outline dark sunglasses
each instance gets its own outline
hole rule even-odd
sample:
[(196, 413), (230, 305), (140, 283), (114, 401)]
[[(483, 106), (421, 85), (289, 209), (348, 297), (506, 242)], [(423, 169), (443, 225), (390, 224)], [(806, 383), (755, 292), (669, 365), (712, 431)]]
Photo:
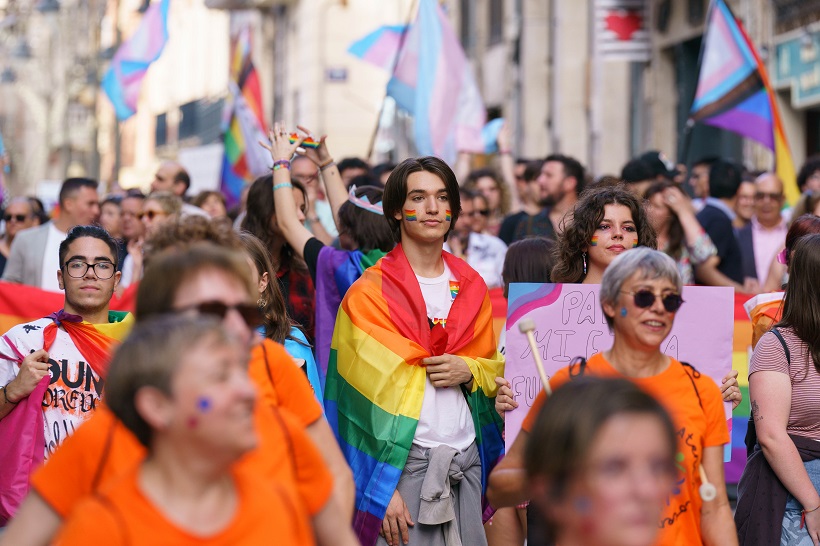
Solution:
[(27, 220), (28, 216), (24, 214), (18, 214), (14, 215), (10, 214), (4, 214), (3, 218), (5, 222), (10, 222), (13, 220), (17, 222), (21, 223)]
[(141, 220), (144, 218), (142, 217), (146, 217), (150, 220), (152, 220), (156, 217), (162, 215), (167, 215), (167, 213), (158, 211), (148, 210), (150, 211), (142, 212), (136, 216)]
[(233, 305), (228, 305), (219, 301), (208, 301), (186, 307), (179, 311), (196, 310), (201, 314), (217, 317), (223, 321), (229, 310), (233, 309), (237, 311), (249, 328), (254, 329), (258, 327), (262, 324), (263, 317), (258, 307), (252, 304), (241, 303)]
[(758, 192), (754, 195), (755, 200), (762, 201), (766, 199), (769, 199), (773, 201), (779, 201), (783, 198), (783, 194), (776, 193)]
[[(656, 299), (656, 294), (648, 290), (640, 290), (636, 292), (621, 291), (633, 296), (635, 306), (641, 308), (649, 308), (653, 306)], [(666, 311), (672, 313), (677, 312), (684, 302), (680, 295), (671, 293), (661, 296), (661, 301)]]
[(478, 210), (475, 210), (469, 213), (469, 216), (476, 216), (480, 215), (485, 217), (489, 216), (490, 212), (488, 209), (482, 209)]

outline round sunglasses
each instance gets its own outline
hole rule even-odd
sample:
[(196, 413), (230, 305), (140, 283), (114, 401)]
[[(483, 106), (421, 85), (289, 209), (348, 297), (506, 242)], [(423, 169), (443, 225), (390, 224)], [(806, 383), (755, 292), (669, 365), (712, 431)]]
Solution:
[[(640, 290), (636, 292), (620, 291), (626, 294), (632, 295), (635, 306), (641, 308), (649, 308), (653, 306), (656, 299), (657, 295), (651, 291), (647, 290)], [(680, 294), (671, 293), (660, 296), (663, 306), (667, 312), (673, 313), (679, 310), (684, 302)]]

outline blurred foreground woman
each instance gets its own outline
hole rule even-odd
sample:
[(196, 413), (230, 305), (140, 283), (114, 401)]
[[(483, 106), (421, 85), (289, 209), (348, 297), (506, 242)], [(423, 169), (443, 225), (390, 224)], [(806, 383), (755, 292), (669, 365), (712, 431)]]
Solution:
[(658, 523), (667, 498), (671, 495), (675, 477), (676, 435), (670, 416), (657, 401), (628, 380), (585, 377), (563, 385), (546, 401), (535, 422), (526, 451), (527, 475), (531, 485), (532, 503), (545, 518), (551, 537), (557, 546), (651, 546), (659, 531)]
[(277, 482), (260, 480), (256, 474), (233, 464), (258, 445), (254, 416), (257, 393), (247, 371), (248, 351), (226, 331), (217, 318), (179, 315), (160, 317), (138, 325), (114, 356), (106, 383), (106, 401), (109, 408), (148, 450), (146, 458), (109, 487), (82, 503), (69, 519), (57, 542), (61, 545), (83, 545), (92, 542), (109, 545), (168, 544), (184, 545), (237, 544), (266, 544), (273, 535), (286, 544), (313, 543), (306, 528), (306, 515), (294, 490), (285, 488)]

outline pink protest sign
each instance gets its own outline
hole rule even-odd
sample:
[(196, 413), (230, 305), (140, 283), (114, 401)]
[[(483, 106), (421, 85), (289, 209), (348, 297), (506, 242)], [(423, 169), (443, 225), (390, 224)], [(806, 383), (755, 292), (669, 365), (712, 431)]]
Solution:
[[(532, 319), (536, 326), (534, 337), (548, 377), (567, 365), (576, 356), (587, 358), (612, 346), (613, 336), (609, 331), (598, 297), (599, 285), (515, 283), (510, 285), (506, 329), (506, 362), (505, 377), (509, 382), (519, 407), (505, 415), (506, 446), (508, 450), (517, 435), (523, 420), (542, 387), (538, 372), (525, 335), (519, 331), (519, 322), (524, 318)], [(669, 335), (661, 345), (661, 351), (677, 360), (691, 364), (700, 372), (713, 378), (718, 385), (731, 368), (732, 362), (734, 319), (734, 294), (732, 288), (718, 287), (685, 286), (682, 295), (685, 302), (676, 315), (674, 325)], [(726, 404), (726, 417), (731, 430), (731, 404)]]

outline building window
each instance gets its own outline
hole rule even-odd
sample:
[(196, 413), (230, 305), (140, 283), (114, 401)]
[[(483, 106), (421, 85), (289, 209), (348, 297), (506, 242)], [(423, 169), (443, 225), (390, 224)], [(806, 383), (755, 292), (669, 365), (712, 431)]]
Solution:
[(503, 27), (504, 19), (503, 0), (489, 0), (489, 22), (488, 29), (489, 27), (488, 41), (489, 45), (494, 45), (503, 42)]

